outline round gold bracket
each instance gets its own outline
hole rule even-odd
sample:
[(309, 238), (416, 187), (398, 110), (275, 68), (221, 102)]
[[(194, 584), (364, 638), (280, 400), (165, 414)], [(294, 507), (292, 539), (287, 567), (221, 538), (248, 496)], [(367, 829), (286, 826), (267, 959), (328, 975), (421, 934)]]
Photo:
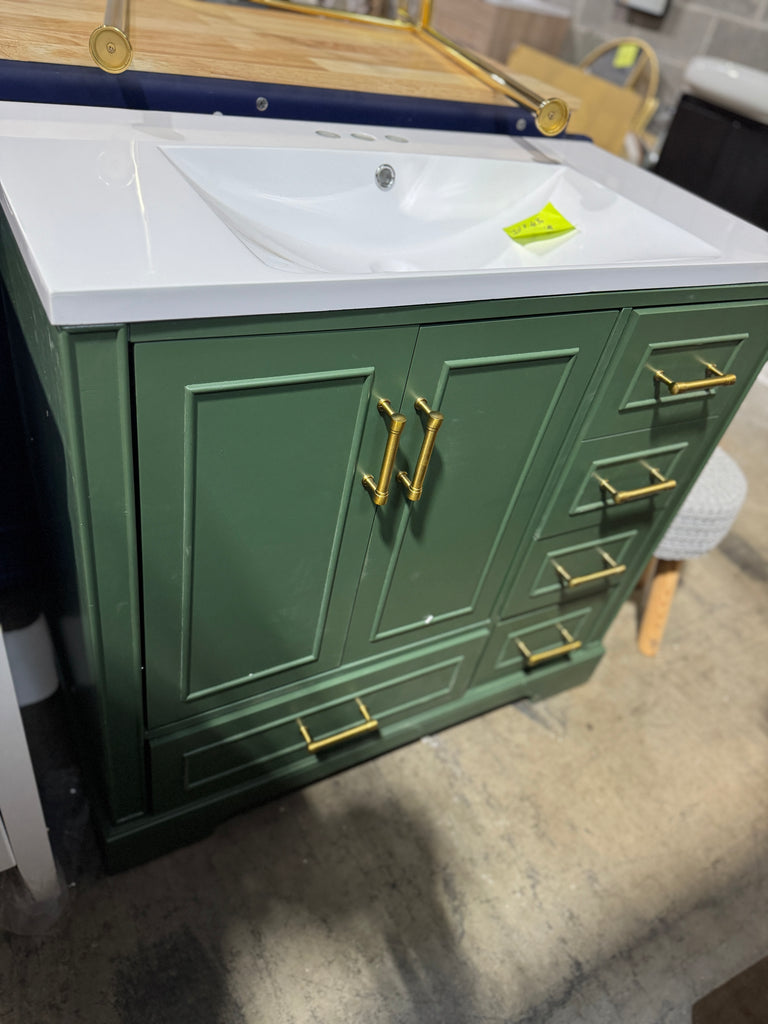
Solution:
[(89, 39), (89, 49), (92, 57), (96, 64), (109, 73), (118, 74), (126, 70), (132, 59), (132, 46), (126, 35), (117, 27), (103, 24), (92, 32)]
[(542, 102), (535, 114), (535, 123), (540, 132), (547, 136), (556, 136), (563, 132), (567, 126), (570, 114), (568, 106), (561, 98), (549, 98)]

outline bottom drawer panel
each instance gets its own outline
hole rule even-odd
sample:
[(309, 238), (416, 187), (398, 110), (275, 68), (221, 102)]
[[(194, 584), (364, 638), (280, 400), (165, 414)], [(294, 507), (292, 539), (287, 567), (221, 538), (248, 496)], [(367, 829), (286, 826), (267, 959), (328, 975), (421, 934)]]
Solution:
[[(488, 629), (479, 629), (421, 651), (336, 673), (292, 698), (260, 703), (219, 717), (195, 729), (186, 729), (149, 742), (154, 811), (162, 811), (238, 787), (272, 783), (283, 777), (307, 782), (385, 750), (394, 728), (461, 697), (490, 634)], [(309, 749), (309, 741), (323, 743), (321, 750)], [(374, 728), (365, 714), (378, 724)]]

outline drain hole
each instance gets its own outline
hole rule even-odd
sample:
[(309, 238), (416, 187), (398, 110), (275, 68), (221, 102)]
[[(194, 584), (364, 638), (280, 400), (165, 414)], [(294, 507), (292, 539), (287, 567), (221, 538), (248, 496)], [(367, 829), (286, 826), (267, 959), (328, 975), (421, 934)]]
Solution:
[(388, 164), (382, 164), (377, 169), (375, 173), (375, 180), (378, 187), (382, 190), (388, 190), (392, 188), (395, 182), (396, 174), (394, 168)]

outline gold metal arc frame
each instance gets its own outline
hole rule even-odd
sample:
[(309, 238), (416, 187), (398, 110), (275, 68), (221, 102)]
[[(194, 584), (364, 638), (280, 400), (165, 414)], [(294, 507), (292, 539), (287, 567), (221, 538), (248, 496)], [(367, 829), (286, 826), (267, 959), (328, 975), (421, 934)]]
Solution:
[(544, 135), (555, 136), (562, 133), (567, 126), (570, 115), (568, 105), (563, 99), (555, 97), (543, 97), (511, 75), (501, 66), (491, 62), (475, 52), (442, 34), (432, 24), (433, 0), (422, 0), (419, 15), (416, 20), (411, 19), (404, 4), (398, 6), (397, 19), (388, 19), (296, 3), (285, 0), (250, 0), (262, 6), (315, 16), (334, 17), (339, 19), (400, 28), (414, 32), (425, 42), (432, 46), (490, 87), (534, 113), (536, 126)]
[[(562, 98), (542, 96), (507, 72), (505, 68), (442, 34), (432, 24), (433, 0), (422, 0), (418, 17), (412, 19), (405, 3), (398, 4), (397, 18), (391, 19), (282, 0), (250, 0), (258, 6), (311, 16), (336, 19), (405, 30), (413, 33), (491, 88), (533, 113), (536, 126), (544, 136), (556, 136), (565, 131), (571, 112)], [(89, 43), (90, 51), (95, 63), (110, 73), (121, 73), (131, 64), (133, 52), (127, 29), (128, 23), (129, 0), (107, 0), (104, 23), (92, 32)]]
[(466, 47), (447, 37), (430, 25), (422, 25), (419, 29), (420, 36), (484, 83), (533, 113), (536, 126), (543, 135), (551, 137), (561, 134), (567, 127), (570, 117), (570, 109), (563, 99), (556, 97), (543, 97), (511, 75), (500, 65), (492, 62)]

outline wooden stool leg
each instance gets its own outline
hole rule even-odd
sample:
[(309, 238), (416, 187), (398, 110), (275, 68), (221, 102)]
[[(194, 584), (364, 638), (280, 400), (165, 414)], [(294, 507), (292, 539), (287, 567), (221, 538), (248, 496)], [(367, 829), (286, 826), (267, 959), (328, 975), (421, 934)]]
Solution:
[(636, 590), (640, 592), (640, 599), (645, 603), (645, 596), (648, 588), (655, 575), (659, 559), (654, 556), (652, 556), (646, 566), (636, 586)]
[(680, 575), (682, 561), (660, 559), (654, 576), (648, 585), (647, 599), (639, 627), (638, 648), (644, 655), (651, 657), (656, 655), (662, 640), (672, 602)]

